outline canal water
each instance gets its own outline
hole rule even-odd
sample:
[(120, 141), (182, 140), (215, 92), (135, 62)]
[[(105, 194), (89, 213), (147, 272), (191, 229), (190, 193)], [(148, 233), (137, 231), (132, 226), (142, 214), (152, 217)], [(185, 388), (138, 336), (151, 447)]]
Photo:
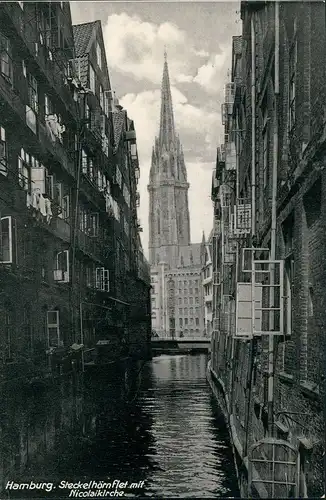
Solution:
[[(0, 498), (68, 498), (72, 487), (59, 488), (62, 480), (69, 483), (98, 481), (109, 483), (118, 480), (129, 484), (121, 489), (128, 498), (137, 496), (166, 498), (233, 497), (239, 496), (229, 440), (223, 417), (213, 398), (205, 378), (207, 359), (206, 355), (160, 356), (147, 363), (106, 373), (86, 373), (84, 377), (60, 381), (56, 388), (39, 388), (23, 395), (9, 393), (0, 409), (0, 475), (2, 492)], [(48, 487), (43, 485), (41, 490), (14, 490), (12, 484), (47, 482)], [(131, 482), (135, 487), (130, 489)]]

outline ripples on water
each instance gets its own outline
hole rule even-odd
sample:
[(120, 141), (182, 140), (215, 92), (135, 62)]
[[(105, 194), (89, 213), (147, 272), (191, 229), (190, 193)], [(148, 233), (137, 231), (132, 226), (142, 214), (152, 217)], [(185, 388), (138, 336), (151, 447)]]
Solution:
[[(205, 376), (207, 359), (205, 355), (188, 356), (160, 356), (144, 366), (137, 382), (120, 382), (123, 378), (120, 373), (114, 378), (87, 374), (85, 381), (73, 397), (73, 413), (64, 417), (74, 420), (74, 427), (69, 430), (69, 423), (62, 427), (63, 433), (56, 445), (56, 452), (41, 463), (29, 460), (29, 477), (58, 482), (62, 480), (118, 479), (131, 482), (145, 481), (145, 488), (139, 494), (146, 496), (193, 498), (203, 497), (238, 496), (232, 456), (223, 417), (212, 398)], [(130, 390), (126, 394), (126, 385)]]

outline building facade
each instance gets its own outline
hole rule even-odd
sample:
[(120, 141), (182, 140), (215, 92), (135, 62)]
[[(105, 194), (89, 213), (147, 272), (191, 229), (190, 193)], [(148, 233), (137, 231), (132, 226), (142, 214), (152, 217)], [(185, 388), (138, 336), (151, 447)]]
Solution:
[(203, 310), (204, 318), (204, 335), (210, 338), (213, 330), (213, 271), (212, 248), (212, 231), (206, 243), (204, 234), (202, 243), (203, 251), (203, 263), (204, 263), (202, 271), (202, 281), (204, 304), (203, 303), (204, 312)]
[(264, 497), (306, 497), (321, 496), (324, 492), (325, 420), (323, 414), (325, 391), (324, 277), (325, 273), (324, 239), (325, 183), (325, 65), (320, 62), (325, 60), (325, 8), (322, 2), (241, 2), (242, 36), (233, 38), (231, 82), (227, 84), (222, 112), (226, 143), (219, 148), (212, 186), (212, 198), (214, 202), (213, 260), (213, 319), (212, 358), (208, 375), (213, 389), (220, 401), (228, 418), (239, 476), (242, 494)]
[(204, 330), (203, 309), (203, 299), (201, 283), (202, 256), (201, 249), (201, 244), (191, 244), (190, 233), (190, 217), (189, 217), (187, 172), (180, 140), (175, 131), (172, 101), (167, 61), (165, 56), (162, 84), (160, 125), (159, 137), (155, 139), (152, 155), (152, 159), (148, 189), (149, 193), (149, 255), (151, 268), (152, 290), (152, 325), (155, 332), (161, 336), (175, 337), (192, 336), (201, 336)]
[[(146, 330), (146, 335), (140, 334), (139, 344), (150, 337), (149, 268), (145, 274), (137, 217), (137, 179), (139, 175), (136, 140), (133, 123), (119, 106), (111, 90), (100, 22), (90, 23), (82, 28), (72, 26), (69, 2), (44, 3), (4, 2), (0, 8), (0, 182), (1, 246), (0, 281), (1, 377), (15, 379), (20, 374), (35, 376), (51, 371), (58, 374), (79, 363), (82, 351), (85, 359), (98, 340), (111, 339), (117, 355), (128, 345), (132, 351), (137, 335), (130, 327), (133, 310), (141, 309), (138, 319), (141, 331)], [(139, 292), (138, 305), (129, 300), (129, 284)], [(147, 350), (148, 340), (142, 344), (143, 353)]]

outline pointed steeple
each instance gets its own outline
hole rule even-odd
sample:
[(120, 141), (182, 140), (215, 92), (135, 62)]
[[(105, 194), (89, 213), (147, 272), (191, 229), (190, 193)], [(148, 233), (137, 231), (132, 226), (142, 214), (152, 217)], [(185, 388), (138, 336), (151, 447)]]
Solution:
[(170, 150), (170, 145), (175, 143), (175, 132), (173, 110), (169, 75), (167, 59), (167, 54), (165, 50), (164, 55), (164, 63), (162, 83), (161, 94), (161, 109), (160, 122), (159, 139), (159, 143), (161, 147), (165, 145), (167, 150)]

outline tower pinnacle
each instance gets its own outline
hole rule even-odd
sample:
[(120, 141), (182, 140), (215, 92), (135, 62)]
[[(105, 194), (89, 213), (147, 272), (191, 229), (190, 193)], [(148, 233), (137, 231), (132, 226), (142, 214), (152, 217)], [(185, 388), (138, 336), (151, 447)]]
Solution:
[(161, 112), (160, 121), (159, 140), (159, 144), (162, 149), (163, 144), (169, 150), (170, 145), (175, 142), (175, 132), (173, 111), (172, 100), (168, 67), (166, 49), (164, 55), (164, 63), (162, 83), (161, 94)]

